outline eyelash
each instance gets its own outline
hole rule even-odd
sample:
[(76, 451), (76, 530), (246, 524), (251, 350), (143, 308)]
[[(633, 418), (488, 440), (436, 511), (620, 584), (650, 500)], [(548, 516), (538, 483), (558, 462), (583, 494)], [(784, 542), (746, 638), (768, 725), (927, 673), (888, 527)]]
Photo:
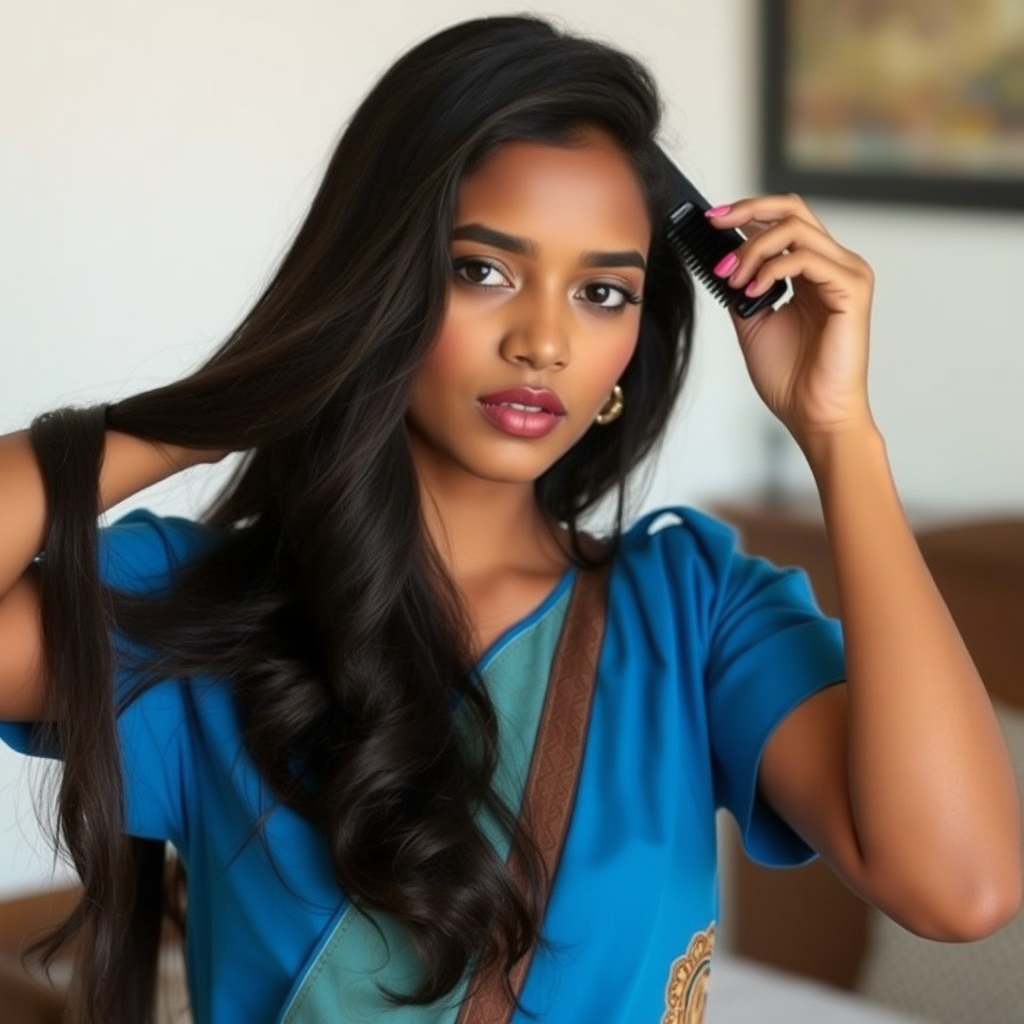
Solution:
[[(642, 300), (640, 295), (618, 283), (601, 281), (587, 283), (580, 291), (584, 291), (589, 288), (606, 288), (619, 294), (622, 299), (621, 305), (607, 306), (597, 302), (591, 303), (598, 310), (608, 313), (619, 313), (628, 305), (639, 305)], [(462, 273), (467, 267), (481, 267), (498, 274), (505, 278), (505, 274), (500, 266), (488, 260), (476, 257), (455, 260), (453, 264), (453, 271), (460, 280), (472, 287), (487, 289), (493, 288), (498, 286), (485, 284), (467, 279)]]

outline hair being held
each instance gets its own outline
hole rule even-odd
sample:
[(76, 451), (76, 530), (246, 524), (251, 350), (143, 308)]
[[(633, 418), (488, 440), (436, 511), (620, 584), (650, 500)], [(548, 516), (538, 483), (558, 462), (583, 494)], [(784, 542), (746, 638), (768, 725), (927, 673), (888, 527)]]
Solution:
[[(537, 939), (542, 914), (534, 895), (522, 893), (476, 822), (481, 808), (496, 817), (537, 877), (537, 855), (491, 787), (497, 728), (489, 699), (472, 677), (472, 652), (460, 599), (424, 529), (405, 427), (409, 387), (438, 330), (451, 277), (450, 235), (460, 181), (501, 144), (513, 140), (578, 146), (583, 129), (599, 128), (619, 144), (646, 190), (654, 224), (660, 207), (655, 145), (660, 103), (648, 72), (623, 54), (525, 17), (465, 22), (426, 41), (395, 63), (361, 104), (335, 150), (310, 212), (264, 294), (219, 350), (188, 378), (101, 410), (65, 411), (32, 427), (50, 504), (44, 575), (57, 582), (44, 600), (46, 662), (55, 736), (67, 764), (60, 796), (60, 830), (86, 886), (81, 908), (56, 942), (83, 926), (92, 938), (81, 945), (79, 1022), (133, 1022), (149, 1019), (160, 890), (159, 848), (124, 839), (113, 702), (96, 713), (122, 651), (110, 648), (112, 627), (152, 653), (136, 669), (139, 689), (167, 676), (231, 679), (249, 754), (279, 800), (311, 819), (325, 834), (339, 885), (358, 908), (392, 914), (411, 936), (423, 967), (417, 990), (389, 995), (401, 1002), (430, 1002), (452, 991), (476, 958), (506, 973)], [(247, 451), (246, 458), (204, 518), (224, 529), (224, 543), (183, 569), (170, 594), (144, 598), (105, 592), (97, 576), (72, 567), (95, 564), (95, 477), (106, 428), (191, 448)], [(580, 516), (616, 488), (621, 522), (626, 476), (661, 437), (690, 356), (693, 296), (689, 279), (656, 234), (649, 256), (639, 344), (621, 382), (629, 401), (616, 424), (592, 430), (536, 483), (536, 497), (545, 515), (576, 533)], [(452, 712), (456, 694), (469, 716), (470, 744)], [(61, 466), (84, 467), (73, 481)]]

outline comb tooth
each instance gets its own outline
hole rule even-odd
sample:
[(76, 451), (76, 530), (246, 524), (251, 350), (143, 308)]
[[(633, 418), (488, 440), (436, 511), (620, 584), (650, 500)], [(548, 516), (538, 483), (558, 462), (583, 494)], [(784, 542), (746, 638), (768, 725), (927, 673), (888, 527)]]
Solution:
[(685, 264), (694, 276), (698, 277), (720, 302), (727, 305), (731, 298), (731, 289), (719, 278), (712, 273), (712, 268), (718, 261), (718, 255), (714, 248), (707, 244), (707, 238), (697, 231), (684, 236), (677, 220), (673, 219), (666, 232)]
[(734, 250), (727, 240), (706, 233), (715, 230), (699, 222), (689, 224), (685, 235), (680, 228), (684, 227), (671, 219), (664, 232), (674, 250), (694, 276), (702, 282), (718, 301), (734, 310), (742, 317), (746, 318), (763, 309), (785, 300), (793, 292), (788, 279), (777, 281), (767, 292), (752, 298), (747, 296), (739, 289), (733, 288), (713, 273), (713, 268), (725, 253)]

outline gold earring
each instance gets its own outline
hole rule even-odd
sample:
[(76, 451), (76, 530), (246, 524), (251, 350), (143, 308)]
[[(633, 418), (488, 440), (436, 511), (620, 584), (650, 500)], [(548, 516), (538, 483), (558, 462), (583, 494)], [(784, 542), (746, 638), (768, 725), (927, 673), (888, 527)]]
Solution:
[(595, 418), (596, 423), (603, 426), (611, 423), (618, 419), (624, 409), (624, 394), (622, 389), (619, 385), (615, 385), (608, 399)]

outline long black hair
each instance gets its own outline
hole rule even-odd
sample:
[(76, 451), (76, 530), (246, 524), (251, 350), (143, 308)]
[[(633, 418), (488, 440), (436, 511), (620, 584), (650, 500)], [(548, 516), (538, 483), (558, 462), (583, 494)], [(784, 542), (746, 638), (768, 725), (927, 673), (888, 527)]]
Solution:
[[(586, 129), (599, 128), (619, 144), (644, 188), (654, 225), (663, 209), (654, 148), (661, 106), (649, 72), (626, 54), (528, 17), (494, 17), (457, 24), (413, 48), (387, 71), (356, 111), (336, 147), (307, 217), (262, 297), (214, 355), (189, 377), (104, 408), (59, 411), (36, 420), (31, 431), (50, 502), (42, 594), (48, 691), (55, 718), (52, 740), (66, 759), (59, 806), (60, 831), (83, 879), (85, 896), (75, 916), (55, 935), (54, 948), (84, 927), (78, 1020), (107, 1024), (148, 1019), (152, 970), (147, 964), (158, 931), (161, 848), (125, 838), (112, 686), (111, 634), (125, 633), (148, 653), (140, 679), (206, 677), (231, 679), (248, 752), (277, 797), (320, 827), (342, 889), (362, 911), (387, 911), (408, 930), (422, 963), (416, 991), (391, 994), (400, 1001), (429, 1002), (449, 993), (476, 959), (506, 972), (539, 937), (542, 912), (533, 891), (520, 892), (473, 817), (488, 807), (538, 878), (536, 851), (490, 786), (496, 757), (496, 718), (485, 691), (472, 681), (466, 614), (424, 527), (405, 427), (410, 384), (436, 336), (451, 278), (450, 236), (460, 181), (503, 143), (516, 139), (575, 146)], [(223, 530), (223, 543), (181, 569), (170, 592), (145, 598), (112, 592), (90, 568), (96, 551), (95, 480), (107, 428), (176, 445), (245, 451), (240, 467), (202, 518)], [(551, 520), (568, 524), (574, 537), (581, 516), (609, 492), (617, 493), (620, 527), (625, 480), (662, 434), (689, 362), (693, 304), (691, 281), (655, 231), (649, 256), (638, 345), (621, 381), (628, 399), (618, 422), (593, 429), (536, 482), (536, 500)], [(451, 715), (455, 693), (473, 718), (474, 743), (461, 741)]]

